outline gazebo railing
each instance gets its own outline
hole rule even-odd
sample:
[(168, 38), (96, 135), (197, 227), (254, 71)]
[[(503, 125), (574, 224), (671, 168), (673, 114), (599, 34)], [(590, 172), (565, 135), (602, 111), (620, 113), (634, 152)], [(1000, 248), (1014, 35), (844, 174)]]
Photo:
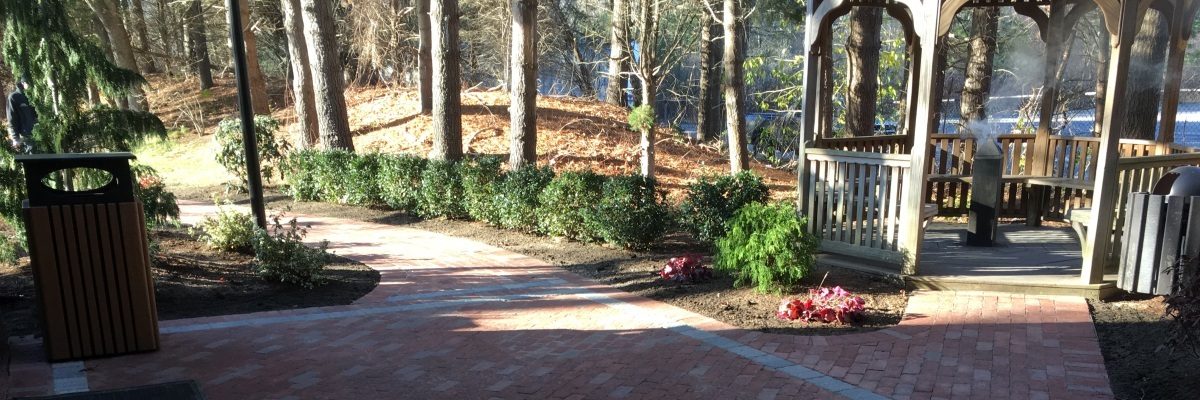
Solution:
[[(975, 138), (956, 134), (936, 134), (930, 136), (930, 144), (926, 157), (929, 174), (926, 191), (927, 203), (938, 204), (940, 216), (965, 216), (969, 207), (969, 199), (971, 166), (975, 149)], [(1000, 216), (1015, 217), (1024, 215), (1024, 184), (1020, 177), (1028, 174), (1030, 165), (1025, 160), (1031, 155), (1035, 134), (1005, 134), (996, 136), (1002, 153), (1004, 184), (1000, 209)]]
[(899, 246), (900, 214), (903, 188), (907, 183), (911, 163), (910, 154), (886, 154), (809, 148), (804, 155), (809, 172), (807, 182), (803, 182), (810, 231), (820, 238), (822, 250), (831, 252), (869, 258), (896, 264), (904, 262)]
[(836, 150), (860, 152), (866, 152), (886, 154), (903, 154), (908, 153), (911, 146), (911, 141), (909, 136), (905, 135), (881, 135), (879, 136), (873, 136), (838, 138), (830, 138), (820, 139), (817, 144), (817, 148)]

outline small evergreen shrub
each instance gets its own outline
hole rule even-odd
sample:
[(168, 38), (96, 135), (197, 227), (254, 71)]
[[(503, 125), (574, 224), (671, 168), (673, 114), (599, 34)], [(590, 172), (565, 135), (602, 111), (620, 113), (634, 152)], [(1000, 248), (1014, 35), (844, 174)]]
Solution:
[[(238, 188), (244, 191), (247, 187), (248, 177), (242, 131), (239, 118), (231, 118), (221, 121), (218, 125), (215, 136), (218, 149), (216, 156), (217, 161), (238, 179)], [(287, 146), (286, 142), (278, 141), (275, 134), (279, 129), (280, 125), (278, 121), (269, 116), (259, 115), (254, 117), (254, 129), (257, 141), (261, 169), (264, 180), (270, 181), (283, 159)]]
[(553, 170), (546, 168), (541, 168), (529, 165), (506, 174), (497, 184), (494, 202), (499, 224), (502, 228), (532, 231), (537, 228), (538, 197), (554, 176)]
[(496, 186), (503, 175), (501, 168), (502, 159), (489, 156), (459, 163), (459, 172), (462, 180), (463, 194), (463, 206), (468, 216), (473, 220), (497, 223), (499, 219), (499, 215), (495, 205)]
[(693, 237), (703, 242), (713, 242), (724, 234), (726, 223), (738, 209), (749, 203), (762, 203), (768, 200), (768, 188), (761, 178), (748, 171), (744, 171), (733, 176), (703, 177), (688, 186), (686, 198), (679, 206), (679, 218), (682, 225)]
[(809, 273), (815, 263), (817, 243), (813, 237), (805, 232), (805, 221), (798, 216), (794, 208), (786, 204), (769, 205), (758, 203), (750, 203), (738, 211), (730, 221), (726, 235), (716, 242), (715, 267), (735, 277), (735, 286), (753, 285), (758, 292), (779, 291), (794, 285)]
[(585, 213), (585, 223), (591, 232), (609, 243), (632, 249), (646, 249), (664, 233), (670, 222), (670, 214), (668, 208), (664, 205), (665, 195), (655, 189), (655, 181), (639, 175), (615, 176), (603, 183), (601, 199)]
[(567, 171), (552, 179), (539, 196), (539, 206), (537, 212), (537, 221), (538, 231), (547, 235), (579, 240), (593, 240), (594, 236), (587, 226), (585, 220), (587, 209), (597, 204), (601, 197), (601, 189), (605, 178), (592, 172), (579, 172)]
[(389, 208), (410, 213), (418, 213), (422, 198), (421, 187), (422, 176), (427, 161), (422, 158), (410, 155), (379, 155), (379, 170), (375, 180), (378, 187), (382, 203)]
[(255, 233), (258, 229), (251, 214), (228, 208), (223, 205), (219, 205), (216, 215), (206, 216), (197, 226), (200, 239), (211, 248), (222, 251), (248, 253), (253, 250)]
[(272, 226), (267, 230), (256, 229), (253, 244), (257, 273), (265, 279), (310, 288), (323, 282), (324, 278), (323, 274), (328, 258), (328, 241), (322, 241), (318, 248), (311, 248), (305, 245), (303, 241), (307, 233), (306, 229), (299, 226), (295, 217), (285, 223), (281, 223), (282, 215), (272, 216)]
[(365, 206), (375, 206), (383, 203), (378, 177), (380, 169), (380, 158), (378, 154), (371, 153), (363, 155), (353, 155), (344, 169), (342, 192), (340, 197), (341, 203)]
[(20, 245), (15, 237), (11, 237), (7, 234), (0, 237), (0, 265), (13, 264), (17, 262), (22, 251)]
[(287, 161), (289, 192), (299, 201), (310, 201), (341, 202), (347, 192), (347, 168), (353, 161), (356, 155), (350, 152), (342, 150), (316, 150), (310, 149), (291, 153)]
[(435, 160), (429, 162), (422, 174), (421, 185), (421, 214), (427, 217), (444, 217), (454, 219), (460, 219), (466, 217), (466, 212), (463, 206), (463, 188), (456, 164), (452, 162)]

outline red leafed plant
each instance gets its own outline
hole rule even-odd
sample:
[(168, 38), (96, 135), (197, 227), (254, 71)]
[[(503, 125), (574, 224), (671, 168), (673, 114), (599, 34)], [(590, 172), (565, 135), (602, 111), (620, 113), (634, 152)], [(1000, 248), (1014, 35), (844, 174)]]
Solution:
[(847, 323), (856, 319), (864, 310), (865, 302), (861, 297), (853, 295), (839, 286), (832, 288), (822, 286), (815, 289), (810, 289), (808, 298), (803, 300), (798, 298), (784, 300), (777, 313), (778, 318), (793, 320), (802, 319), (806, 321), (821, 321), (827, 323)]
[(712, 278), (713, 274), (711, 268), (703, 264), (702, 258), (697, 255), (686, 255), (671, 258), (658, 274), (664, 279), (679, 282), (692, 282)]

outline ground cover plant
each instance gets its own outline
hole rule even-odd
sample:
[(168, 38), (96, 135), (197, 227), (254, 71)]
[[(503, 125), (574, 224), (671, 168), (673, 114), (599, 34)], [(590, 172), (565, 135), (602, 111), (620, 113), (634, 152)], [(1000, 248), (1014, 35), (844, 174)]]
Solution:
[(667, 261), (658, 274), (665, 280), (683, 283), (697, 282), (713, 278), (713, 273), (711, 268), (704, 264), (701, 256), (692, 254), (694, 255), (688, 255), (673, 257)]
[(839, 286), (831, 288), (823, 286), (810, 290), (807, 298), (794, 298), (784, 300), (777, 311), (777, 316), (782, 319), (791, 320), (818, 321), (826, 323), (849, 323), (858, 319), (864, 311), (866, 303), (862, 297), (856, 296)]

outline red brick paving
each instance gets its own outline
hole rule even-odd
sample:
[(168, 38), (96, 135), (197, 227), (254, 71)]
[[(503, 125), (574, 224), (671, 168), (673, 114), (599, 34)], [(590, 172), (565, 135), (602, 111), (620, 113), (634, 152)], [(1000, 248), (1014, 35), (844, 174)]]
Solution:
[[(353, 305), (163, 322), (162, 349), (157, 352), (85, 361), (90, 389), (106, 389), (188, 379), (197, 381), (208, 399), (289, 398), (407, 398), (488, 399), (709, 398), (766, 399), (866, 397), (871, 393), (893, 398), (1112, 398), (1087, 305), (1081, 298), (982, 293), (917, 292), (910, 300), (905, 319), (898, 327), (874, 332), (830, 337), (780, 335), (742, 330), (688, 311), (602, 286), (540, 261), (473, 241), (407, 228), (325, 218), (305, 218), (314, 225), (310, 237), (330, 239), (337, 254), (364, 262), (382, 273), (379, 287)], [(37, 340), (14, 339), (8, 396), (52, 394), (51, 368), (41, 358)], [(185, 222), (213, 211), (211, 206), (185, 204)]]

